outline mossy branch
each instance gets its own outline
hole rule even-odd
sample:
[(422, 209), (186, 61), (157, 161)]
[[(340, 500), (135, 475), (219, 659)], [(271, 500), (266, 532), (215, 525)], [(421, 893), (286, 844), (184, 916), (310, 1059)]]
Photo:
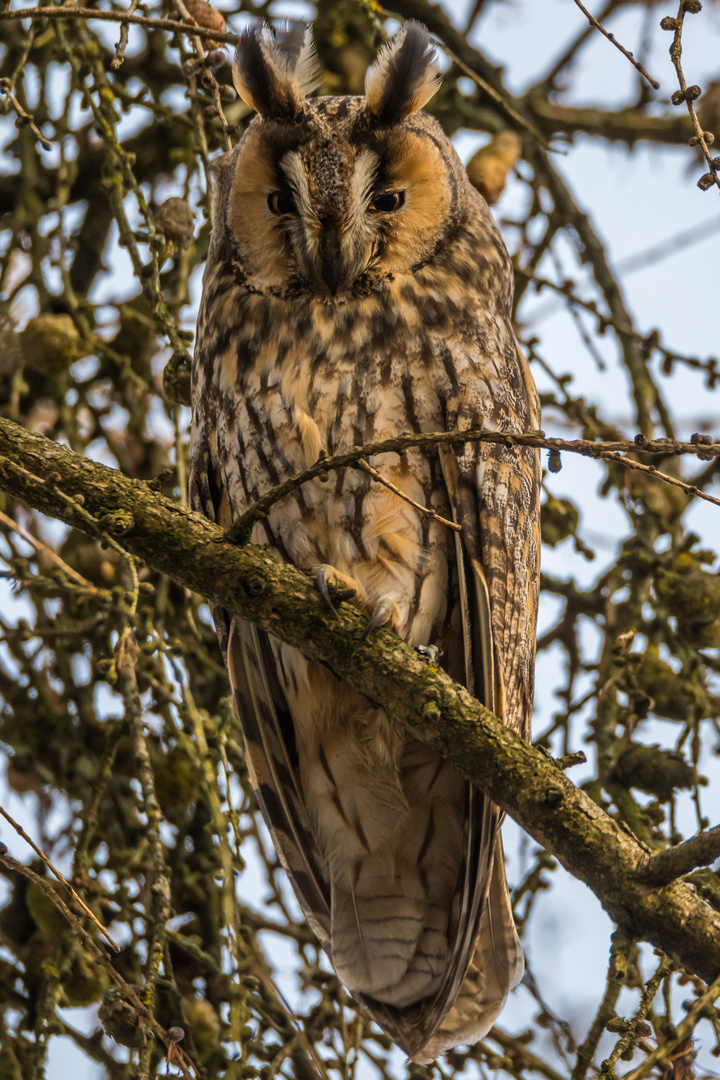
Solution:
[(436, 666), (428, 663), (391, 631), (379, 630), (358, 649), (364, 619), (355, 608), (343, 603), (338, 618), (328, 613), (309, 576), (254, 546), (237, 547), (212, 523), (154, 492), (148, 484), (127, 479), (121, 473), (86, 459), (7, 420), (0, 420), (0, 487), (32, 507), (98, 538), (105, 534), (121, 536), (124, 548), (158, 571), (248, 619), (297, 648), (383, 708), (408, 729), (447, 758), (579, 878), (589, 885), (611, 917), (634, 938), (647, 940), (706, 981), (720, 973), (720, 916), (679, 879), (654, 889), (647, 880), (648, 849), (572, 784), (547, 754), (528, 745)]

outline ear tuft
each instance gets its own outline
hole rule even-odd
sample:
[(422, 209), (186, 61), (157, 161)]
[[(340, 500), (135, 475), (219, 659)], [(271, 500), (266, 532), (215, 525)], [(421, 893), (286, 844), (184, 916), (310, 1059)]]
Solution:
[(306, 97), (318, 84), (320, 72), (310, 27), (296, 26), (288, 30), (276, 39), (273, 29), (266, 25), (249, 27), (242, 34), (236, 49), (233, 67), (233, 82), (240, 97), (265, 118), (284, 120), (294, 120), (302, 113)]
[(421, 109), (439, 89), (441, 78), (436, 61), (436, 50), (425, 27), (416, 21), (409, 21), (381, 51), (372, 67), (367, 72), (365, 86), (368, 108), (374, 119), (382, 127), (400, 122), (412, 113)]

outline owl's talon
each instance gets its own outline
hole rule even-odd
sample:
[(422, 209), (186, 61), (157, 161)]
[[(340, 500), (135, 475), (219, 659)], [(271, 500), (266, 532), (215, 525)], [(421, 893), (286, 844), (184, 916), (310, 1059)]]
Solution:
[(377, 605), (371, 617), (364, 628), (359, 638), (358, 645), (362, 644), (368, 637), (373, 630), (389, 621), (392, 617), (394, 610), (393, 604), (387, 600), (381, 600)]
[(333, 579), (333, 573), (332, 568), (325, 564), (318, 567), (315, 573), (315, 577), (316, 585), (321, 596), (326, 605), (335, 616), (339, 619), (339, 614), (330, 595), (329, 584)]
[(320, 564), (315, 571), (315, 579), (318, 590), (324, 602), (332, 613), (339, 618), (338, 612), (335, 604), (339, 605), (346, 601), (353, 599), (357, 594), (357, 590), (353, 585), (350, 578), (338, 571), (331, 564)]

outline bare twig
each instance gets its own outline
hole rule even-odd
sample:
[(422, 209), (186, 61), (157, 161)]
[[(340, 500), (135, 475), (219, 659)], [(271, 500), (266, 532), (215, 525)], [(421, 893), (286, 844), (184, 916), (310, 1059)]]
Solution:
[(52, 561), (70, 578), (89, 591), (91, 595), (97, 594), (97, 588), (70, 566), (51, 548), (43, 543), (16, 523), (16, 522), (0, 510), (0, 522), (27, 542), (37, 551)]
[(34, 842), (17, 821), (0, 805), (0, 814), (30, 846), (51, 872), (65, 887), (87, 917), (91, 920), (108, 942), (115, 952), (119, 952), (120, 948), (114, 941), (105, 928), (92, 911), (62, 874), (56, 868), (45, 854)]
[[(156, 793), (155, 780), (142, 722), (142, 707), (135, 669), (135, 656), (138, 647), (131, 641), (123, 662), (117, 661), (120, 674), (119, 684), (125, 707), (125, 716), (133, 743), (143, 799), (143, 808), (147, 817), (147, 839), (153, 867), (150, 886), (151, 926), (144, 977), (144, 995), (147, 1006), (152, 1011), (155, 1005), (156, 987), (166, 947), (166, 927), (171, 915), (171, 879), (166, 862), (160, 830), (162, 815)], [(152, 1046), (149, 1042), (139, 1053), (139, 1078), (145, 1080), (149, 1077)]]
[(606, 30), (603, 26), (584, 6), (580, 0), (574, 0), (576, 5), (588, 19), (591, 25), (602, 33), (631, 63), (641, 76), (645, 78), (655, 90), (660, 89), (660, 83), (648, 74), (644, 66), (635, 59), (633, 53), (626, 49), (620, 44), (612, 33)]
[[(521, 1074), (524, 1078), (529, 1073), (537, 1073), (549, 1080), (564, 1080), (563, 1074), (555, 1070), (546, 1060), (531, 1052), (527, 1046), (523, 1046), (520, 1061), (522, 1070)], [(495, 1024), (485, 1039), (498, 1044), (506, 1053), (513, 1050), (517, 1045), (517, 1040)], [(456, 1075), (453, 1071), (450, 1076)]]
[[(593, 35), (593, 27), (592, 22), (589, 26), (584, 26), (577, 36), (570, 40), (563, 52), (554, 61), (553, 66), (547, 74), (542, 77), (530, 91), (529, 96), (535, 96), (535, 90), (539, 88), (554, 87), (559, 76), (567, 66), (574, 62), (577, 55), (584, 44)], [(607, 18), (624, 0), (607, 0), (599, 15), (600, 20)]]
[(455, 531), (461, 531), (461, 526), (441, 516), (429, 508), (422, 505), (414, 500), (405, 493), (383, 477), (379, 472), (362, 459), (355, 463), (354, 467), (368, 474), (378, 483), (382, 485), (423, 514)]
[(97, 20), (138, 25), (151, 29), (164, 30), (175, 33), (180, 33), (230, 44), (236, 44), (239, 35), (193, 25), (189, 25), (176, 20), (134, 15), (128, 11), (122, 12), (76, 7), (57, 6), (59, 7), (41, 7), (0, 12), (0, 21), (32, 19), (63, 19), (88, 21)]
[(517, 124), (533, 136), (536, 141), (546, 149), (550, 149), (550, 145), (545, 137), (537, 127), (520, 114), (506, 98), (496, 90), (444, 43), (440, 43), (443, 50), (450, 59), (473, 81)]
[[(661, 355), (668, 362), (676, 361), (692, 367), (705, 370), (710, 374), (716, 373), (717, 360), (713, 358), (703, 360), (675, 352), (662, 345), (658, 332), (654, 330), (645, 335), (633, 329), (629, 321), (622, 320), (599, 311), (594, 301), (583, 299), (572, 292), (573, 285), (571, 281), (559, 283), (535, 274), (521, 267), (515, 267), (515, 273), (532, 282), (541, 288), (548, 288), (564, 297), (568, 303), (581, 307), (598, 321), (598, 329), (602, 334), (609, 326), (614, 329), (619, 338), (635, 342), (649, 353), (654, 351)], [(544, 317), (547, 309), (543, 309), (539, 316)]]
[(17, 115), (19, 124), (27, 125), (32, 131), (44, 149), (49, 150), (52, 144), (43, 134), (35, 123), (33, 117), (23, 107), (12, 92), (10, 86), (9, 80), (4, 79), (0, 79), (0, 92), (3, 93)]
[(605, 992), (592, 1024), (583, 1043), (578, 1047), (575, 1064), (571, 1076), (571, 1080), (584, 1080), (609, 1019), (614, 1015), (619, 996), (625, 982), (627, 963), (633, 942), (622, 930), (618, 930), (613, 934)]
[(628, 469), (643, 472), (679, 488), (687, 494), (720, 506), (720, 499), (710, 495), (695, 486), (624, 455), (642, 453), (661, 454), (669, 456), (679, 454), (700, 454), (715, 457), (720, 456), (720, 443), (704, 444), (684, 443), (668, 439), (631, 441), (597, 442), (590, 440), (569, 440), (545, 437), (544, 432), (509, 433), (470, 430), (460, 431), (408, 434), (359, 447), (331, 458), (320, 458), (314, 465), (290, 478), (261, 496), (228, 530), (228, 538), (235, 543), (247, 542), (255, 524), (263, 518), (274, 504), (324, 472), (349, 467), (357, 467), (359, 461), (366, 457), (389, 452), (400, 452), (409, 448), (462, 444), (468, 442), (484, 442), (569, 452), (599, 460), (612, 461)]
[[(119, 973), (104, 953), (87, 933), (81, 923), (60, 897), (51, 883), (28, 867), (4, 852), (0, 851), (0, 863), (36, 884), (60, 911), (69, 924), (79, 941), (93, 956), (96, 962), (102, 966), (112, 980), (121, 990), (126, 998), (149, 1025), (168, 1049), (174, 1041), (157, 1021), (135, 991)], [(182, 1063), (178, 1062), (182, 1070), (185, 1080), (191, 1080), (192, 1075), (187, 1066), (193, 1067), (194, 1075), (198, 1075), (186, 1054), (182, 1054)]]
[[(642, 1064), (625, 1076), (622, 1080), (640, 1080), (644, 1077), (658, 1064), (669, 1061), (674, 1050), (681, 1045), (692, 1036), (696, 1024), (710, 1006), (712, 1006), (720, 994), (720, 975), (708, 987), (704, 994), (699, 996), (688, 1011), (686, 1017), (678, 1026), (673, 1037), (662, 1043), (646, 1057)], [(661, 1075), (667, 1075), (663, 1069)]]
[(699, 145), (709, 167), (709, 172), (704, 175), (697, 184), (704, 190), (714, 184), (720, 189), (720, 178), (716, 161), (710, 153), (709, 146), (714, 136), (702, 128), (693, 103), (700, 95), (700, 86), (687, 86), (682, 66), (682, 33), (686, 9), (684, 1), (680, 0), (678, 12), (675, 21), (673, 39), (669, 52), (677, 76), (680, 89), (672, 97), (673, 104), (678, 105), (685, 101), (695, 133), (691, 140), (691, 145)]
[[(115, 53), (110, 65), (113, 71), (118, 70), (123, 63), (125, 50), (127, 47), (129, 35), (129, 21), (124, 21), (121, 25), (120, 35), (116, 47)], [(131, 15), (141, 6), (143, 10), (147, 10), (141, 0), (132, 0), (127, 10), (127, 14)]]
[[(213, 106), (220, 121), (223, 129), (223, 136), (226, 150), (230, 149), (232, 145), (229, 125), (224, 110), (218, 82), (211, 67), (206, 67), (204, 75), (209, 81), (209, 87), (213, 97)], [(200, 28), (200, 24), (189, 11), (183, 0), (174, 0), (174, 5), (182, 18), (196, 27)], [(204, 59), (206, 55), (202, 40), (194, 33), (191, 39), (194, 48), (200, 59)], [(197, 73), (193, 70), (187, 78), (194, 96), (197, 92)], [(220, 42), (219, 38), (205, 39), (204, 44), (211, 48), (216, 48)]]
[(598, 1075), (598, 1080), (612, 1080), (615, 1076), (615, 1065), (617, 1061), (623, 1059), (623, 1055), (630, 1052), (636, 1044), (639, 1037), (640, 1026), (649, 1013), (656, 994), (662, 982), (671, 972), (671, 965), (667, 957), (662, 956), (656, 970), (646, 984), (642, 993), (640, 1004), (632, 1020), (617, 1042), (607, 1059), (603, 1062), (601, 1071)]

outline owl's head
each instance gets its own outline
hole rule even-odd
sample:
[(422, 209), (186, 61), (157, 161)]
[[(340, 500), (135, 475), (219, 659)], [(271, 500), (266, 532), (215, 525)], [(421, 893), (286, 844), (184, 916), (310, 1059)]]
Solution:
[(450, 144), (435, 121), (420, 111), (440, 85), (433, 46), (424, 27), (411, 22), (383, 49), (366, 76), (364, 97), (307, 97), (317, 81), (317, 67), (310, 30), (288, 34), (278, 41), (267, 27), (246, 29), (237, 48), (232, 76), (240, 97), (259, 114), (223, 166), (225, 203), (222, 209), (232, 246), (253, 289), (278, 295), (308, 295), (328, 302), (366, 293), (383, 281), (412, 272), (434, 256), (457, 224), (464, 172)]

